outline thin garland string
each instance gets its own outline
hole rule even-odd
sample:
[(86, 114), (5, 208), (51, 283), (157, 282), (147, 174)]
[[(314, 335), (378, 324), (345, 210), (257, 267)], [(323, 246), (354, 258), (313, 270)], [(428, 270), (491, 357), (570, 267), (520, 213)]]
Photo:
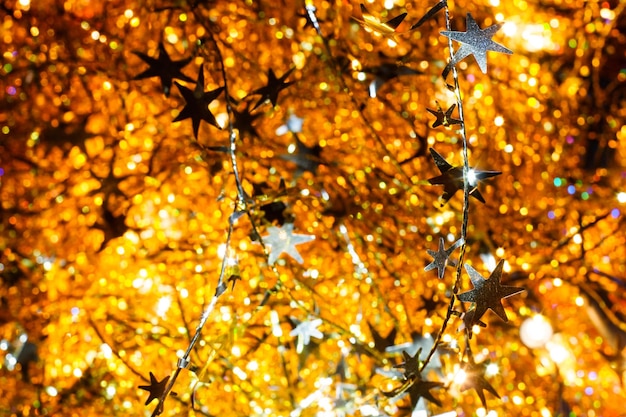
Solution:
[[(456, 297), (461, 285), (461, 281), (463, 262), (465, 256), (467, 243), (467, 231), (469, 219), (470, 194), (469, 171), (469, 164), (466, 127), (464, 118), (463, 105), (457, 69), (453, 64), (452, 69), (454, 84), (448, 87), (454, 92), (457, 103), (461, 125), (459, 131), (462, 140), (463, 170), (463, 204), (460, 253), (455, 273), (455, 281), (452, 288), (452, 292), (446, 315), (432, 347), (420, 368), (420, 372), (424, 370), (432, 358), (438, 347), (441, 343), (441, 340), (453, 315)], [(444, 5), (445, 12), (446, 30), (451, 32), (451, 22), (448, 4)], [(454, 54), (452, 39), (448, 36), (448, 44), (450, 59), (452, 61)], [(468, 336), (471, 329), (466, 329), (466, 338)]]

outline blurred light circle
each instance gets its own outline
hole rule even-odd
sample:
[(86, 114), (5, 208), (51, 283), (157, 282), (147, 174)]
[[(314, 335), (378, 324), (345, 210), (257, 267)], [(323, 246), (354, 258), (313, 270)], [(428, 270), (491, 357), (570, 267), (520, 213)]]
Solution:
[(525, 320), (520, 327), (520, 337), (523, 343), (530, 348), (534, 349), (542, 347), (550, 340), (553, 334), (553, 330), (551, 325), (545, 317), (541, 315), (536, 315)]

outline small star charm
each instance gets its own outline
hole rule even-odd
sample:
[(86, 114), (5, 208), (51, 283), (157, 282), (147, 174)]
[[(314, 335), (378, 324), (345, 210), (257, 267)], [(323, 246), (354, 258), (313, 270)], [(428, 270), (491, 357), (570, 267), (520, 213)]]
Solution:
[(194, 82), (191, 78), (182, 73), (181, 69), (191, 62), (192, 57), (177, 61), (172, 61), (164, 47), (163, 43), (159, 43), (159, 53), (157, 58), (151, 57), (141, 52), (135, 51), (132, 52), (149, 65), (148, 69), (137, 75), (132, 79), (137, 80), (154, 77), (159, 77), (166, 97), (169, 97), (173, 79), (178, 79), (189, 82)]
[(437, 268), (438, 272), (438, 278), (443, 279), (445, 267), (449, 264), (456, 267), (456, 261), (452, 260), (449, 258), (452, 252), (457, 248), (462, 245), (463, 241), (462, 239), (457, 240), (449, 249), (445, 249), (444, 244), (445, 242), (443, 237), (441, 237), (439, 243), (439, 247), (437, 251), (433, 251), (429, 249), (427, 249), (428, 254), (433, 257), (433, 261), (425, 267), (424, 271), (429, 271), (433, 269)]
[(437, 106), (437, 111), (432, 110), (427, 108), (427, 111), (434, 115), (437, 119), (433, 123), (431, 127), (435, 128), (442, 125), (446, 127), (456, 124), (460, 124), (463, 122), (460, 120), (452, 117), (452, 113), (457, 105), (452, 103), (452, 106), (447, 109), (445, 113), (443, 111), (438, 102), (436, 102)]
[(164, 392), (168, 383), (170, 376), (166, 376), (162, 381), (158, 381), (152, 372), (150, 372), (150, 385), (146, 385), (138, 386), (138, 388), (149, 392), (149, 396), (145, 403), (146, 406), (155, 399), (160, 399)]
[(465, 264), (465, 268), (472, 282), (474, 289), (458, 295), (459, 299), (464, 302), (471, 302), (475, 303), (475, 312), (473, 315), (473, 323), (478, 322), (489, 308), (505, 322), (507, 322), (508, 318), (502, 304), (501, 299), (523, 292), (523, 288), (501, 285), (502, 270), (504, 264), (504, 260), (500, 260), (488, 279), (486, 279), (477, 272), (474, 268), (469, 265)]
[(261, 97), (252, 109), (253, 111), (266, 101), (269, 100), (273, 106), (276, 106), (278, 98), (278, 94), (284, 89), (295, 83), (293, 82), (285, 82), (285, 79), (293, 72), (295, 68), (292, 68), (279, 78), (276, 77), (272, 69), (269, 69), (268, 73), (266, 86), (260, 88), (249, 94), (250, 96), (255, 95), (261, 95)]
[(232, 109), (233, 117), (233, 127), (239, 130), (239, 134), (241, 138), (248, 136), (252, 138), (260, 138), (260, 137), (253, 124), (255, 120), (262, 116), (262, 113), (252, 114), (250, 109), (247, 105), (246, 108), (240, 111), (233, 107)]
[[(442, 196), (443, 201), (442, 206), (459, 190), (462, 190), (464, 186), (463, 175), (463, 167), (454, 167), (447, 162), (443, 157), (432, 148), (430, 148), (431, 155), (441, 173), (439, 176), (428, 179), (431, 185), (444, 185), (444, 192)], [(477, 188), (477, 182), (489, 178), (502, 174), (498, 171), (479, 171), (470, 168), (469, 178), (470, 191), (470, 195), (485, 204), (485, 200)]]
[(447, 68), (451, 68), (471, 54), (474, 56), (482, 72), (487, 74), (487, 51), (501, 52), (507, 54), (512, 54), (513, 52), (507, 48), (495, 42), (491, 39), (501, 27), (501, 23), (493, 25), (485, 29), (480, 28), (470, 13), (467, 13), (466, 22), (466, 32), (452, 31), (445, 31), (439, 32), (444, 36), (456, 41), (462, 43), (461, 47), (457, 50)]
[(273, 265), (282, 253), (286, 253), (301, 265), (304, 261), (296, 248), (296, 245), (309, 242), (315, 239), (314, 235), (293, 234), (293, 223), (286, 223), (280, 227), (271, 226), (267, 228), (269, 235), (263, 237), (265, 243), (269, 246), (270, 252), (268, 261), (269, 265)]
[(323, 322), (321, 319), (312, 319), (314, 320), (304, 321), (300, 323), (290, 332), (290, 336), (297, 336), (297, 352), (302, 353), (304, 346), (309, 345), (312, 336), (313, 337), (318, 339), (322, 339), (324, 335), (318, 328)]
[(395, 41), (395, 36), (397, 33), (397, 28), (403, 21), (407, 15), (407, 13), (403, 13), (385, 22), (382, 22), (371, 14), (367, 10), (363, 4), (360, 5), (362, 19), (353, 18), (363, 25), (363, 27)]
[(497, 392), (489, 382), (485, 379), (484, 370), (481, 366), (468, 362), (464, 368), (466, 374), (466, 378), (463, 382), (460, 388), (461, 392), (465, 391), (471, 388), (475, 390), (482, 403), (483, 407), (487, 408), (486, 401), (484, 392), (485, 390), (496, 396), (498, 399), (500, 397)]
[(420, 369), (421, 363), (419, 359), (421, 352), (422, 348), (419, 348), (417, 352), (412, 356), (406, 351), (402, 351), (404, 362), (394, 366), (394, 368), (404, 368), (405, 370), (403, 375), (405, 379), (409, 379), (420, 375)]
[(197, 139), (199, 127), (202, 120), (220, 129), (214, 116), (209, 109), (210, 103), (216, 99), (223, 91), (224, 87), (220, 87), (211, 91), (204, 92), (204, 75), (202, 69), (200, 69), (197, 82), (193, 91), (177, 82), (175, 83), (186, 102), (183, 109), (173, 121), (176, 122), (190, 118), (192, 119), (192, 123), (194, 136)]

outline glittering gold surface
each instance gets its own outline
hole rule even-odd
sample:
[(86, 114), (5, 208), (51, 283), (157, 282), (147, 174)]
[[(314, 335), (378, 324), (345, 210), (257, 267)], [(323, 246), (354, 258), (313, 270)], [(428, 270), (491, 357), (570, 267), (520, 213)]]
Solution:
[[(392, 415), (409, 402), (385, 397), (399, 382), (389, 376), (402, 360), (401, 350), (378, 351), (369, 324), (383, 337), (396, 328), (395, 345), (440, 331), (454, 283), (454, 268), (447, 268), (443, 281), (425, 268), (443, 235), (447, 248), (460, 236), (463, 202), (461, 192), (441, 207), (441, 190), (426, 181), (439, 173), (427, 150), (433, 146), (451, 165), (462, 165), (457, 126), (432, 128), (431, 108), (447, 109), (456, 101), (440, 75), (450, 57), (442, 12), (412, 32), (408, 29), (436, 3), (398, 1), (365, 2), (372, 21), (384, 22), (406, 11), (407, 16), (391, 38), (362, 27), (359, 3), (342, 0), (312, 2), (323, 38), (307, 23), (304, 1), (97, 1), (7, 0), (0, 7), (0, 275), (0, 416), (86, 416), (151, 415), (156, 403), (144, 407), (151, 371), (159, 382), (174, 371), (216, 289), (225, 256), (227, 276), (240, 277), (220, 296), (190, 356), (191, 366), (180, 372), (162, 415), (287, 416)], [(525, 286), (527, 293), (503, 300), (509, 323), (488, 312), (469, 343), (475, 363), (489, 364), (485, 377), (502, 399), (485, 392), (487, 409), (473, 390), (465, 390), (460, 366), (466, 342), (459, 317), (453, 316), (442, 340), (449, 350), (440, 353), (441, 367), (424, 371), (428, 378), (446, 385), (431, 391), (442, 407), (429, 403), (424, 415), (623, 416), (626, 331), (626, 127), (626, 3), (620, 1), (449, 1), (453, 30), (464, 31), (468, 11), (482, 28), (504, 22), (494, 40), (514, 51), (513, 56), (488, 52), (486, 76), (471, 57), (457, 64), (472, 168), (503, 172), (478, 186), (487, 204), (471, 201), (465, 260), (487, 278), (499, 259), (505, 259), (502, 285)], [(197, 143), (189, 120), (172, 123), (186, 103), (175, 87), (167, 98), (158, 78), (132, 79), (149, 67), (134, 51), (156, 58), (161, 41), (173, 61), (193, 58), (181, 71), (193, 80), (204, 67), (206, 92), (224, 86), (223, 67), (232, 104), (240, 113), (261, 98), (247, 95), (265, 85), (270, 67), (278, 77), (293, 69), (275, 107), (267, 102), (255, 110), (254, 131), (237, 138), (236, 160), (249, 214), (235, 221), (228, 245), (229, 218), (240, 196), (230, 156), (214, 147), (229, 147), (228, 110), (223, 93), (209, 107), (223, 130), (201, 123)], [(282, 201), (295, 234), (315, 236), (315, 240), (297, 245), (303, 264), (284, 254), (270, 267), (262, 246), (253, 243), (256, 231), (263, 237), (270, 225), (261, 206)], [(372, 74), (361, 70), (395, 62), (420, 72), (390, 79), (370, 98)], [(298, 139), (309, 149), (320, 145), (319, 160), (301, 162), (294, 134), (283, 127), (292, 115), (304, 120)], [(528, 318), (536, 336), (549, 322), (554, 334), (531, 349), (522, 342), (520, 327)], [(306, 321), (319, 331), (299, 350), (297, 324)], [(460, 291), (473, 288), (464, 272)]]

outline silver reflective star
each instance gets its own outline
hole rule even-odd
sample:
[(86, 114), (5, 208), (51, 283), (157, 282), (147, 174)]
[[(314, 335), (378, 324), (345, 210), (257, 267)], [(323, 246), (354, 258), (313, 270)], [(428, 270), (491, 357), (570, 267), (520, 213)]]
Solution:
[(319, 319), (315, 319), (301, 322), (290, 332), (290, 336), (297, 336), (297, 352), (302, 354), (304, 347), (310, 343), (312, 337), (319, 339), (323, 339), (323, 333), (317, 328), (322, 324), (322, 320), (318, 318)]
[(439, 243), (439, 247), (437, 251), (433, 251), (427, 248), (427, 253), (433, 257), (433, 261), (425, 267), (424, 271), (429, 271), (433, 269), (437, 268), (438, 272), (438, 278), (443, 280), (445, 268), (448, 264), (456, 266), (456, 261), (450, 259), (451, 253), (457, 248), (462, 245), (463, 239), (458, 240), (449, 248), (445, 250), (444, 243), (444, 239), (445, 238), (441, 237)]
[(470, 13), (467, 13), (466, 22), (466, 32), (454, 31), (445, 31), (439, 32), (444, 36), (456, 41), (462, 43), (461, 47), (457, 50), (448, 66), (451, 67), (455, 65), (471, 54), (474, 56), (482, 72), (487, 74), (487, 51), (501, 52), (507, 54), (512, 54), (513, 52), (507, 48), (495, 42), (491, 39), (501, 27), (501, 23), (493, 25), (485, 29), (480, 28)]
[(309, 242), (315, 239), (314, 235), (293, 234), (293, 223), (286, 223), (280, 227), (270, 226), (266, 231), (270, 234), (263, 237), (265, 244), (269, 246), (269, 255), (268, 264), (273, 265), (282, 253), (286, 253), (302, 265), (303, 259), (297, 250), (296, 245)]

